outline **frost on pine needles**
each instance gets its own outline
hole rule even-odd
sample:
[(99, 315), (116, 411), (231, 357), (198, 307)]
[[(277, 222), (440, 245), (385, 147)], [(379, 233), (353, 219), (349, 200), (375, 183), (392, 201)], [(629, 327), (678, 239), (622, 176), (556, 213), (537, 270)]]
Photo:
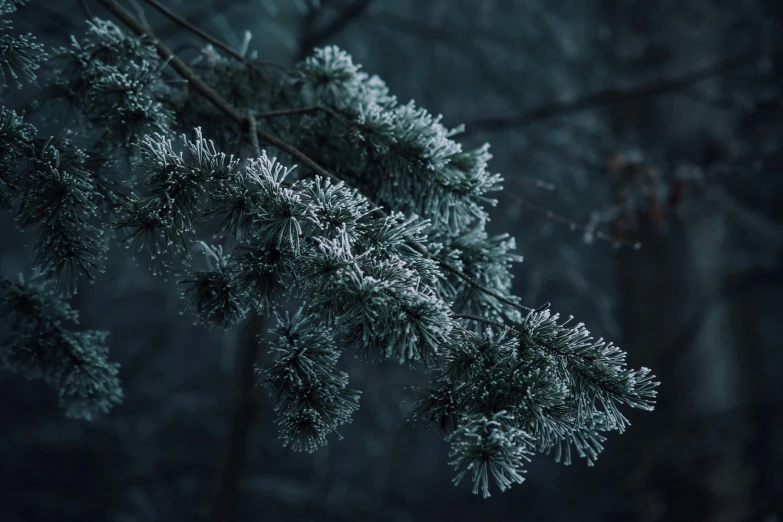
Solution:
[(341, 352), (334, 342), (329, 328), (318, 328), (307, 322), (301, 308), (291, 316), (287, 312), (284, 318), (275, 313), (277, 326), (272, 332), (274, 337), (270, 349), (276, 356), (272, 364), (260, 371), (263, 384), (270, 392), (275, 401), (281, 440), (295, 451), (313, 451), (326, 444), (326, 435), (336, 431), (339, 426), (351, 420), (351, 415), (358, 409), (359, 391), (347, 388), (348, 374), (335, 368)]
[[(530, 310), (512, 294), (512, 265), (522, 261), (509, 234), (489, 234), (487, 207), (498, 203), (490, 194), (501, 189), (502, 177), (489, 171), (489, 145), (466, 151), (456, 139), (462, 127), (445, 128), (441, 118), (412, 103), (399, 103), (381, 79), (364, 73), (348, 54), (334, 46), (316, 50), (293, 70), (275, 69), (274, 75), (219, 55), (211, 48), (186, 68), (207, 83), (163, 81), (170, 58), (148, 39), (130, 34), (112, 21), (89, 20), (85, 36), (53, 52), (54, 73), (44, 84), (43, 97), (64, 106), (72, 125), (62, 138), (47, 138), (23, 116), (0, 105), (0, 206), (16, 211), (20, 227), (35, 227), (38, 235), (33, 250), (37, 274), (29, 283), (0, 282), (0, 299), (5, 339), (0, 359), (4, 366), (56, 386), (67, 414), (83, 418), (106, 412), (122, 398), (116, 365), (107, 361), (106, 333), (75, 328), (77, 315), (51, 286), (59, 281), (74, 290), (80, 279), (98, 280), (113, 227), (121, 243), (156, 274), (176, 273), (184, 308), (203, 326), (227, 329), (260, 314), (276, 317), (269, 336), (269, 362), (255, 370), (273, 399), (282, 443), (296, 451), (315, 451), (358, 410), (360, 391), (348, 388), (348, 375), (337, 367), (343, 350), (369, 361), (392, 360), (431, 371), (431, 387), (417, 390), (411, 420), (441, 432), (450, 445), (456, 484), (469, 475), (475, 492), (488, 497), (493, 481), (501, 491), (524, 480), (524, 465), (534, 453), (550, 453), (568, 465), (574, 453), (592, 465), (603, 448), (607, 433), (628, 427), (620, 406), (652, 410), (657, 384), (648, 369), (626, 369), (624, 352), (610, 343), (593, 339), (582, 324), (562, 320), (546, 306)], [(30, 37), (10, 35), (8, 21), (0, 21), (0, 84), (35, 80), (44, 49)], [(258, 148), (261, 140), (298, 159), (296, 170)], [(23, 2), (0, 0), (0, 16), (12, 13)], [(129, 159), (134, 168), (129, 181), (120, 164)], [(44, 112), (41, 129), (52, 123)]]
[(107, 361), (108, 349), (105, 344), (109, 332), (77, 329), (78, 315), (44, 279), (38, 277), (28, 281), (22, 279), (16, 283), (6, 280), (0, 280), (0, 325), (3, 332), (0, 366), (20, 373), (30, 379), (40, 379), (58, 390), (60, 404), (68, 416), (90, 420), (95, 414), (105, 413), (122, 400), (123, 395), (118, 375), (118, 365)]
[[(472, 469), (474, 483), (484, 496), (489, 496), (486, 478), (487, 469), (491, 469), (501, 490), (510, 485), (509, 480), (521, 482), (524, 462), (530, 452), (554, 452), (556, 461), (571, 464), (573, 451), (591, 466), (602, 450), (606, 432), (624, 430), (629, 423), (619, 409), (621, 405), (652, 411), (657, 383), (648, 369), (632, 370), (625, 367), (625, 353), (610, 343), (592, 338), (582, 324), (569, 325), (570, 319), (562, 322), (546, 308), (529, 312), (521, 324), (500, 327), (500, 334), (495, 334), (489, 329), (483, 334), (457, 328), (444, 352), (431, 389), (421, 390), (411, 417), (419, 425), (440, 430), (452, 444), (452, 454), (461, 457), (452, 462), (457, 466), (466, 465), (458, 477)], [(517, 449), (523, 453), (508, 450), (508, 440), (524, 440)]]

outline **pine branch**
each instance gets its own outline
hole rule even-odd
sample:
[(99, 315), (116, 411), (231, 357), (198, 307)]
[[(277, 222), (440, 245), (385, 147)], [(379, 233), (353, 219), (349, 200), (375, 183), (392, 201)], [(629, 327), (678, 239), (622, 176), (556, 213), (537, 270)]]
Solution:
[[(203, 96), (228, 117), (240, 125), (247, 125), (248, 130), (261, 140), (282, 150), (323, 176), (337, 182), (341, 181), (309, 157), (281, 139), (254, 127), (255, 119), (242, 114), (208, 85), (164, 44), (157, 39), (153, 31), (144, 25), (129, 12), (113, 0), (97, 0), (136, 33), (147, 37), (153, 44), (163, 60), (165, 60)], [(222, 516), (233, 497), (238, 474), (236, 460), (241, 458), (242, 452), (234, 449), (227, 460), (225, 475), (216, 504), (216, 517)], [(520, 306), (488, 288), (442, 261), (439, 263), (447, 270), (457, 275), (478, 288), (502, 302), (518, 307)], [(242, 446), (243, 437), (249, 427), (244, 424), (245, 430), (240, 426), (236, 428), (239, 433), (235, 436), (237, 442), (232, 443), (232, 447)], [(428, 258), (432, 257), (421, 244), (412, 243), (410, 246)], [(243, 417), (237, 418), (236, 423), (246, 422)], [(383, 216), (387, 215), (381, 210), (376, 209)]]
[[(228, 117), (238, 124), (244, 127), (249, 125), (248, 120), (241, 112), (229, 103), (212, 88), (208, 85), (188, 66), (157, 38), (153, 31), (145, 26), (132, 14), (113, 0), (96, 0), (132, 30), (138, 34), (148, 37), (164, 61), (168, 60), (172, 68), (185, 79), (189, 82), (192, 87)], [(260, 140), (281, 150), (294, 158), (317, 173), (335, 181), (339, 181), (339, 179), (308, 156), (278, 137), (259, 129), (256, 134)]]
[[(209, 268), (186, 267), (190, 276), (180, 282), (185, 303), (197, 309), (197, 323), (227, 328), (244, 320), (238, 352), (236, 401), (215, 494), (208, 515), (210, 522), (231, 521), (258, 404), (253, 388), (256, 372), (274, 399), (280, 438), (295, 451), (315, 451), (353, 417), (361, 392), (348, 388), (349, 375), (336, 367), (342, 348), (353, 347), (364, 359), (420, 363), (434, 371), (433, 386), (417, 402), (413, 417), (447, 433), (458, 481), (470, 473), (476, 492), (489, 496), (490, 479), (502, 490), (523, 481), (524, 464), (534, 452), (555, 450), (555, 458), (570, 463), (572, 448), (591, 465), (603, 448), (603, 431), (622, 431), (628, 423), (618, 406), (652, 410), (658, 384), (649, 369), (627, 370), (624, 351), (602, 339), (594, 340), (582, 323), (559, 322), (546, 305), (533, 310), (502, 294), (511, 288), (510, 264), (521, 260), (508, 233), (491, 237), (486, 232), (488, 193), (501, 189), (502, 176), (488, 172), (489, 145), (466, 151), (452, 137), (461, 130), (445, 128), (439, 117), (412, 103), (400, 106), (381, 79), (364, 73), (348, 54), (334, 46), (319, 49), (280, 82), (287, 93), (271, 97), (271, 111), (256, 115), (257, 83), (241, 65), (215, 57), (202, 77), (158, 39), (135, 0), (136, 16), (114, 0), (97, 0), (140, 37), (128, 35), (112, 22), (94, 19), (85, 46), (76, 40), (60, 55), (80, 64), (92, 62), (97, 48), (117, 67), (102, 70), (78, 69), (73, 80), (96, 86), (85, 106), (106, 129), (133, 127), (105, 135), (107, 144), (135, 145), (146, 194), (130, 194), (117, 225), (130, 230), (133, 244), (160, 266), (176, 252), (188, 266), (201, 219), (223, 217), (215, 237), (236, 238), (238, 258), (203, 242)], [(69, 331), (64, 322), (76, 323), (77, 313), (45, 289), (6, 285), (0, 308), (13, 333), (0, 363), (56, 385), (71, 415), (87, 417), (94, 411), (106, 411), (121, 398), (115, 365), (106, 363), (105, 333)], [(246, 162), (222, 152), (196, 128), (194, 141), (183, 135), (184, 151), (176, 151), (171, 139), (174, 115), (165, 103), (178, 101), (152, 91), (130, 101), (145, 110), (136, 126), (122, 119), (129, 104), (108, 95), (132, 92), (134, 78), (147, 87), (168, 65), (189, 83), (185, 112), (210, 112), (221, 144), (251, 143), (253, 157)], [(293, 316), (279, 317), (267, 350), (276, 353), (273, 363), (257, 369), (263, 314), (281, 305), (294, 286), (304, 305)], [(313, 171), (294, 181), (286, 180), (290, 170), (259, 147), (262, 140)], [(300, 115), (323, 111), (329, 118), (286, 118), (282, 138), (258, 128), (258, 119)], [(357, 0), (324, 30), (329, 33), (362, 13), (371, 0)], [(153, 0), (144, 0), (182, 27), (209, 41), (210, 37)], [(27, 193), (23, 224), (47, 213), (51, 204), (30, 205)], [(494, 327), (467, 329), (460, 319)], [(53, 156), (58, 168), (67, 161), (59, 149)], [(6, 129), (19, 127), (16, 117), (4, 118)], [(352, 181), (347, 184), (320, 162)], [(95, 214), (84, 204), (79, 214)], [(306, 17), (312, 30), (315, 15)]]
[[(136, 17), (121, 6), (114, 0), (96, 0), (99, 2), (133, 31), (150, 39), (163, 60), (168, 60), (172, 68), (191, 84), (190, 85), (222, 112), (236, 123), (244, 127), (249, 126), (249, 120), (207, 84), (188, 66), (169, 49), (166, 45), (159, 41), (153, 31), (140, 23)], [(278, 137), (259, 129), (256, 134), (260, 140), (281, 150), (322, 176), (338, 183), (342, 180), (320, 165), (307, 155)], [(439, 264), (446, 270), (456, 275), (474, 287), (506, 304), (525, 310), (531, 310), (508, 299), (478, 282), (439, 259)], [(421, 244), (411, 242), (411, 247), (428, 259), (433, 258)], [(382, 216), (387, 214), (380, 209), (375, 209), (376, 213)]]

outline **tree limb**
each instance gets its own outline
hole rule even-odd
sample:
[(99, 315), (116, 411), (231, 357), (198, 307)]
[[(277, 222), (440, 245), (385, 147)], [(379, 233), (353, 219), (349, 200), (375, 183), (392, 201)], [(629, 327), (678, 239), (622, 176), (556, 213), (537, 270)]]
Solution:
[(780, 51), (780, 49), (769, 49), (744, 54), (691, 72), (680, 76), (664, 78), (654, 82), (626, 89), (611, 88), (568, 101), (549, 102), (517, 115), (480, 118), (466, 124), (466, 130), (462, 136), (478, 131), (495, 131), (520, 127), (539, 121), (565, 114), (573, 113), (614, 104), (640, 100), (683, 90), (693, 85), (750, 65), (760, 58)]
[(258, 337), (264, 327), (264, 318), (252, 312), (242, 330), (240, 342), (240, 352), (236, 368), (237, 385), (235, 407), (230, 423), (226, 453), (219, 471), (216, 492), (208, 518), (209, 522), (229, 522), (233, 513), (242, 472), (242, 466), (249, 442), (253, 424), (259, 405), (259, 401), (254, 392), (255, 382), (254, 376), (255, 366), (258, 361), (261, 346)]
[[(159, 40), (151, 30), (140, 23), (137, 18), (120, 5), (114, 0), (96, 0), (131, 29), (138, 34), (148, 37), (164, 60), (168, 60), (171, 67), (191, 85), (194, 89), (232, 120), (241, 125), (247, 125), (248, 121), (245, 115), (229, 103), (208, 85), (164, 44)], [(322, 176), (338, 181), (339, 179), (322, 167), (308, 156), (278, 137), (259, 129), (256, 134), (260, 140), (281, 150)]]
[[(137, 18), (114, 0), (96, 0), (132, 30), (140, 35), (146, 36), (155, 47), (163, 60), (168, 60), (172, 68), (190, 83), (192, 87), (228, 117), (244, 128), (249, 128), (251, 124), (246, 115), (242, 113), (202, 80), (198, 75), (157, 38), (153, 31), (139, 22)], [(342, 180), (327, 170), (307, 155), (278, 137), (257, 128), (258, 139), (281, 150), (322, 176), (338, 183)], [(519, 309), (529, 310), (529, 309), (501, 295), (441, 260), (436, 260), (442, 268), (456, 275), (474, 287), (504, 303)], [(432, 257), (423, 245), (415, 242), (409, 242), (409, 246), (427, 258), (432, 260)], [(385, 217), (385, 212), (380, 208), (376, 208), (375, 212)]]

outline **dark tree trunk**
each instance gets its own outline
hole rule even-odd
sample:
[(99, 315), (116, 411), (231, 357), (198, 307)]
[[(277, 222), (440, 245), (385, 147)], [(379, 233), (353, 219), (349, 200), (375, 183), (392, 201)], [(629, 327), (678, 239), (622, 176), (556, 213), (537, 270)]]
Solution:
[(261, 347), (258, 337), (264, 326), (264, 318), (252, 312), (244, 325), (240, 338), (240, 348), (237, 359), (236, 376), (237, 389), (234, 410), (230, 425), (225, 456), (219, 472), (216, 493), (208, 519), (211, 522), (227, 522), (231, 520), (236, 509), (237, 495), (244, 462), (251, 436), (253, 424), (256, 418), (259, 404), (255, 389), (255, 365), (258, 360)]

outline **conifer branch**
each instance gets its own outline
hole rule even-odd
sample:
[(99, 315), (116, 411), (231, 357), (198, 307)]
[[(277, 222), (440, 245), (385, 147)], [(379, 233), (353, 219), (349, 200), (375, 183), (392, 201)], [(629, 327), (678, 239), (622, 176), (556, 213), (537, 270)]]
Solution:
[[(236, 123), (249, 126), (248, 119), (207, 84), (188, 66), (157, 38), (150, 28), (145, 27), (129, 12), (121, 6), (114, 0), (98, 0), (102, 5), (136, 33), (147, 37), (154, 45), (163, 60), (168, 60), (173, 69), (191, 84), (190, 85), (222, 112)], [(257, 128), (256, 134), (260, 140), (287, 153), (315, 172), (339, 184), (341, 179), (330, 172), (307, 155), (278, 137)], [(459, 277), (471, 285), (501, 302), (520, 309), (528, 310), (530, 309), (510, 300), (442, 261), (438, 261), (443, 268)], [(432, 260), (430, 253), (419, 243), (411, 242), (410, 246), (425, 257)], [(375, 209), (382, 217), (387, 215), (380, 209)]]
[[(572, 449), (592, 464), (603, 447), (605, 431), (623, 431), (628, 423), (618, 406), (652, 410), (658, 384), (649, 369), (627, 369), (623, 350), (549, 311), (549, 303), (534, 310), (519, 304), (511, 294), (511, 264), (520, 261), (512, 236), (487, 234), (489, 193), (501, 189), (502, 176), (488, 171), (489, 145), (465, 151), (438, 117), (412, 103), (400, 105), (380, 78), (364, 73), (348, 54), (334, 46), (316, 50), (281, 82), (282, 94), (269, 97), (269, 112), (257, 114), (260, 86), (251, 71), (213, 55), (199, 76), (156, 37), (135, 0), (136, 17), (114, 0), (98, 1), (140, 37), (128, 34), (111, 21), (92, 19), (85, 39), (57, 52), (67, 63), (51, 86), (57, 99), (65, 97), (95, 125), (109, 153), (134, 161), (143, 176), (143, 194), (116, 195), (95, 171), (98, 164), (65, 142), (42, 141), (21, 117), (0, 107), (0, 163), (11, 169), (0, 175), (2, 203), (20, 199), (20, 223), (56, 225), (36, 246), (39, 265), (52, 272), (78, 252), (79, 263), (100, 246), (78, 238), (96, 236), (86, 221), (96, 218), (127, 230), (134, 249), (148, 256), (153, 273), (178, 258), (187, 265), (180, 287), (185, 306), (195, 308), (197, 324), (228, 329), (245, 320), (237, 364), (237, 393), (227, 446), (210, 515), (212, 522), (230, 521), (258, 403), (253, 387), (255, 373), (274, 399), (280, 438), (294, 451), (315, 451), (354, 416), (361, 393), (348, 387), (349, 375), (336, 367), (343, 348), (354, 348), (363, 359), (420, 363), (434, 371), (431, 386), (416, 403), (413, 418), (446, 433), (458, 481), (470, 473), (475, 491), (489, 497), (490, 481), (503, 490), (524, 480), (524, 465), (533, 453), (554, 450), (556, 459), (570, 463)], [(0, 353), (0, 366), (46, 380), (57, 387), (69, 414), (83, 418), (106, 411), (122, 399), (116, 365), (106, 362), (105, 332), (70, 330), (79, 317), (62, 299), (39, 284), (0, 285), (1, 322), (10, 332)], [(204, 219), (222, 218), (216, 238), (237, 243), (230, 254), (219, 244), (197, 243), (206, 253), (205, 267), (191, 267), (192, 248)], [(11, 76), (33, 77), (42, 46), (11, 36), (18, 46), (11, 54)], [(257, 368), (261, 315), (274, 311), (277, 320), (268, 348), (275, 360)], [(278, 149), (314, 172), (286, 181), (291, 170), (267, 155), (260, 141)], [(246, 161), (221, 151), (198, 127), (205, 117), (221, 148), (249, 142), (254, 156)], [(258, 128), (257, 119), (299, 115), (319, 111), (338, 118), (281, 118), (279, 137)], [(20, 191), (13, 166), (29, 152), (37, 170)], [(168, 89), (160, 74), (168, 65), (190, 84), (186, 92)], [(294, 295), (304, 304), (293, 316), (275, 313)], [(195, 127), (195, 140), (182, 135), (184, 151), (172, 144), (173, 131)], [(466, 329), (457, 320), (475, 321), (502, 331)], [(11, 13), (21, 1), (0, 2), (0, 15)], [(341, 181), (320, 163), (346, 174), (351, 183)], [(103, 215), (116, 206), (117, 220)]]
[[(147, 37), (155, 47), (163, 60), (168, 60), (172, 68), (185, 79), (199, 93), (233, 121), (241, 125), (248, 125), (248, 119), (208, 85), (188, 66), (157, 38), (153, 31), (146, 27), (133, 15), (114, 0), (96, 0), (132, 30), (138, 34)], [(278, 137), (259, 129), (256, 134), (260, 140), (281, 150), (294, 158), (317, 173), (335, 181), (339, 181), (339, 179), (308, 156)]]
[[(511, 300), (488, 288), (466, 274), (453, 267), (445, 261), (437, 260), (438, 264), (445, 270), (453, 274), (462, 279), (471, 285), (501, 302), (517, 309), (528, 311), (532, 309)], [(409, 245), (427, 259), (433, 259), (424, 246), (419, 243), (409, 241)]]

